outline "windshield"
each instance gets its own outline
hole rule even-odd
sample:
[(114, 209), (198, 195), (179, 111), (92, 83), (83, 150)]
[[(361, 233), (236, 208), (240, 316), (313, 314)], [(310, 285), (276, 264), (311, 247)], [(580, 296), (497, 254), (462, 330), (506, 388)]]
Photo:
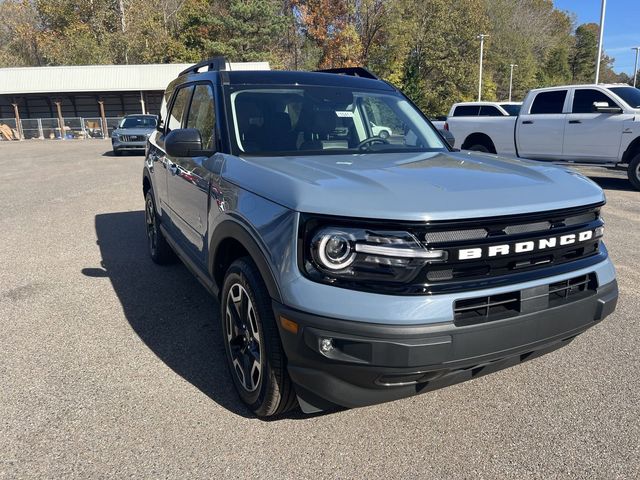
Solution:
[(500, 104), (500, 105), (509, 115), (510, 116), (516, 116), (520, 113), (521, 105), (509, 104)]
[(447, 149), (440, 137), (420, 113), (401, 95), (376, 91), (358, 91), (347, 88), (308, 86), (282, 87), (263, 86), (229, 87), (229, 98), (233, 119), (231, 136), (239, 154), (266, 155), (311, 155), (320, 154), (443, 151)]
[(630, 87), (615, 87), (609, 89), (621, 98), (632, 108), (640, 108), (640, 89), (628, 86)]
[(118, 128), (155, 128), (157, 121), (156, 117), (152, 116), (132, 116), (123, 118)]

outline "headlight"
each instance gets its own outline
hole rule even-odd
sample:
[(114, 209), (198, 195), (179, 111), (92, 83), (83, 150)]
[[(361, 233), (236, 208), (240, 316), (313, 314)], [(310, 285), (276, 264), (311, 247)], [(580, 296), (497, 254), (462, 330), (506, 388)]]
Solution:
[(351, 283), (381, 282), (399, 284), (411, 282), (420, 272), (426, 264), (447, 261), (447, 252), (443, 250), (428, 249), (411, 233), (404, 231), (397, 231), (360, 228), (346, 228), (330, 226), (323, 226), (307, 232), (303, 257), (305, 273), (313, 279), (326, 283), (334, 283), (342, 280)]

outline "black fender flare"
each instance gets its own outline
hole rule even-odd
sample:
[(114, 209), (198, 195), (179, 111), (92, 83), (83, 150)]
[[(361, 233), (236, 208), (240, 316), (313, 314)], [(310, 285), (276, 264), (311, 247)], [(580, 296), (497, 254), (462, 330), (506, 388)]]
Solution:
[(211, 278), (218, 284), (219, 294), (221, 294), (222, 286), (216, 277), (215, 266), (215, 261), (219, 252), (219, 248), (225, 240), (232, 239), (241, 244), (251, 257), (255, 263), (266, 285), (268, 292), (272, 299), (281, 302), (281, 297), (280, 290), (271, 266), (267, 259), (266, 248), (257, 242), (258, 235), (250, 230), (250, 228), (233, 219), (227, 219), (216, 225), (210, 241), (208, 267)]

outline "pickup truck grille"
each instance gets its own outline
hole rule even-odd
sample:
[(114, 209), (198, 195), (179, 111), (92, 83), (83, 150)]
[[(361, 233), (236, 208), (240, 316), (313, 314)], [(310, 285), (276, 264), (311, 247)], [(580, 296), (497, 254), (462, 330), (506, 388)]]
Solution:
[[(456, 222), (434, 222), (423, 228), (417, 228), (412, 232), (430, 249), (441, 249), (448, 252), (448, 261), (427, 265), (417, 279), (423, 288), (421, 293), (435, 293), (439, 291), (458, 291), (495, 285), (499, 280), (508, 285), (516, 275), (527, 281), (533, 273), (551, 270), (562, 265), (567, 266), (584, 262), (590, 257), (597, 257), (600, 253), (600, 240), (603, 226), (598, 205), (581, 208), (527, 215), (523, 215)], [(417, 287), (413, 293), (420, 293)]]

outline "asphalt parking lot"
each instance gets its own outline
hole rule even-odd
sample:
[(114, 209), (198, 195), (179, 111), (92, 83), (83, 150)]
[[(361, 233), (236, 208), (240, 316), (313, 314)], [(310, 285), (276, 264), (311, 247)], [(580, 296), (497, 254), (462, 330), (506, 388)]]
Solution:
[(637, 316), (640, 309), (640, 193), (632, 190), (622, 171), (586, 170), (607, 191), (608, 203), (604, 210), (608, 247), (618, 269), (620, 298), (616, 313), (563, 349), (514, 368), (428, 394), (379, 406), (309, 417), (296, 412), (276, 421), (259, 421), (239, 404), (223, 359), (215, 302), (181, 264), (165, 267), (154, 266), (146, 254), (141, 178), (143, 156), (108, 156), (109, 143), (102, 141), (0, 143), (0, 478), (355, 478), (640, 478), (640, 324)]

